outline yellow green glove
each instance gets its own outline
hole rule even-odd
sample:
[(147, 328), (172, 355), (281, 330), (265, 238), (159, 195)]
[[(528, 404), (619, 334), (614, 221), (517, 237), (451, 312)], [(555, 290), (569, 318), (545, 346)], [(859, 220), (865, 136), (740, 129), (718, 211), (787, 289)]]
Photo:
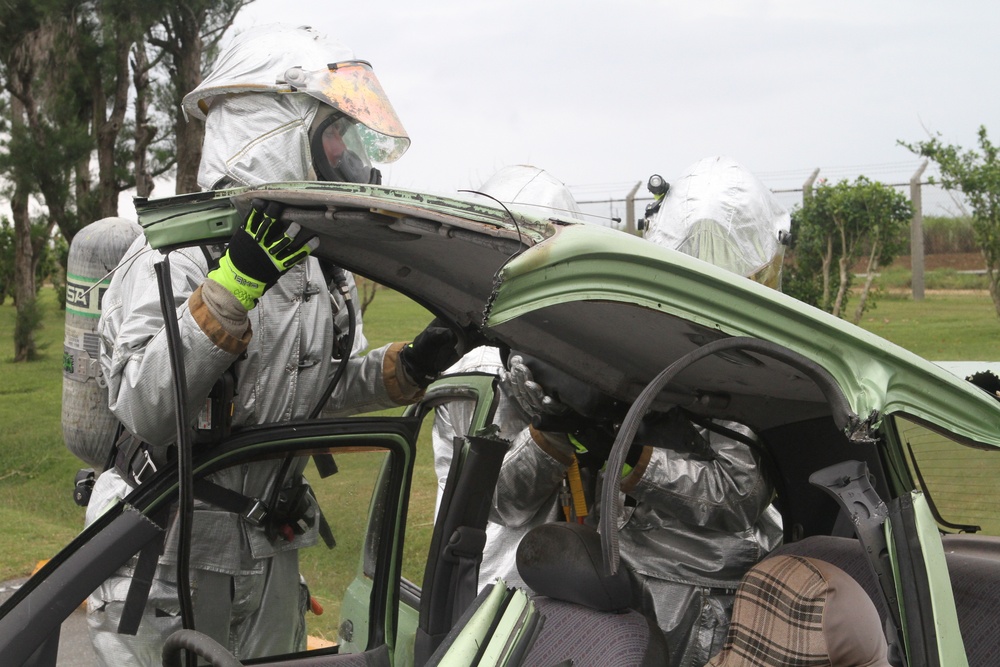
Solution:
[(243, 225), (234, 232), (226, 252), (220, 260), (218, 267), (209, 273), (208, 277), (223, 286), (235, 296), (247, 310), (252, 309), (263, 295), (285, 272), (304, 259), (318, 246), (319, 242), (315, 236), (304, 232), (297, 223), (279, 220), (284, 206), (280, 203), (254, 199)]

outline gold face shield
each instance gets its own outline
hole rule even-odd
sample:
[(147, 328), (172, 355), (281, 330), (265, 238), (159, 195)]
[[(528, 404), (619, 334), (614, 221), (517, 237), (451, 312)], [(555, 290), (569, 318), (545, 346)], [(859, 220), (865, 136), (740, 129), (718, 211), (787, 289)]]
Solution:
[(291, 88), (288, 92), (305, 93), (336, 109), (360, 124), (359, 130), (368, 156), (373, 162), (386, 163), (396, 161), (407, 149), (411, 141), (368, 62), (357, 60), (329, 64), (325, 69), (310, 71), (297, 67), (286, 70), (284, 82)]

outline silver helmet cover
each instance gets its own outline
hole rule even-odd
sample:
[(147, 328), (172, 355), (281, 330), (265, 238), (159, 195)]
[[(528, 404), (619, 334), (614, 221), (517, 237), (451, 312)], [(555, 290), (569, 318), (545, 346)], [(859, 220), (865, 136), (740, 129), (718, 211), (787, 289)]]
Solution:
[(355, 54), (349, 47), (308, 26), (296, 27), (280, 24), (253, 27), (238, 34), (216, 60), (211, 71), (198, 86), (184, 97), (182, 104), (187, 116), (205, 120), (209, 110), (220, 98), (249, 92), (280, 93), (292, 92), (288, 84), (282, 81), (290, 68), (322, 68), (329, 64), (355, 59)]
[(479, 188), (479, 192), (492, 196), (506, 205), (519, 210), (524, 213), (540, 217), (553, 216), (561, 218), (583, 219), (583, 213), (567, 186), (543, 169), (527, 165), (511, 165), (500, 169), (487, 179)]
[(409, 138), (370, 64), (355, 58), (353, 51), (343, 44), (311, 28), (276, 24), (252, 28), (238, 35), (218, 58), (211, 71), (197, 87), (185, 96), (182, 105), (186, 116), (205, 120), (210, 112), (232, 98), (254, 93), (272, 101), (276, 96), (311, 97), (357, 121), (367, 157), (374, 162), (387, 163), (397, 160), (409, 147)]
[(781, 238), (790, 229), (790, 215), (766, 186), (733, 158), (725, 156), (713, 156), (701, 160), (687, 168), (679, 178), (671, 183), (661, 206), (649, 225), (644, 237), (662, 247), (677, 250), (735, 273), (778, 288), (780, 284), (780, 271), (784, 248)]

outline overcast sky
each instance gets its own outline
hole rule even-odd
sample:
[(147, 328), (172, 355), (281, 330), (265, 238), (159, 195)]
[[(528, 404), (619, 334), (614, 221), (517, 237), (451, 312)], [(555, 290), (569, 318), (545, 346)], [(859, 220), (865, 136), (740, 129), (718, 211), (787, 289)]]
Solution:
[(995, 69), (1000, 61), (1000, 3), (990, 0), (959, 2), (908, 0), (816, 2), (797, 0), (662, 1), (644, 0), (507, 0), (499, 2), (384, 0), (377, 2), (313, 0), (257, 0), (242, 11), (235, 29), (272, 22), (311, 25), (346, 43), (373, 66), (413, 141), (409, 152), (383, 171), (388, 185), (448, 192), (477, 186), (499, 167), (522, 162), (544, 168), (571, 187), (578, 199), (624, 194), (631, 185), (657, 171), (669, 180), (699, 158), (729, 153), (773, 187), (798, 187), (815, 166), (832, 181), (864, 173), (874, 178), (908, 179), (920, 160), (895, 142), (926, 139), (928, 131), (941, 133), (946, 141), (974, 148), (976, 128), (985, 124), (1000, 143), (1000, 96)]

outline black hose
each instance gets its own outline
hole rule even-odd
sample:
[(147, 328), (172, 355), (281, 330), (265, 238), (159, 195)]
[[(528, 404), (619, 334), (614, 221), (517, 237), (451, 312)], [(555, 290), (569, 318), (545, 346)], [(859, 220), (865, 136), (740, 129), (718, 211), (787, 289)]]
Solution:
[(817, 384), (831, 408), (834, 424), (845, 433), (857, 419), (840, 387), (826, 370), (811, 360), (796, 352), (768, 341), (747, 337), (732, 337), (711, 342), (679, 358), (662, 371), (643, 389), (630, 408), (621, 426), (607, 461), (602, 491), (600, 515), (604, 524), (601, 537), (605, 569), (608, 574), (616, 574), (619, 562), (618, 526), (617, 519), (621, 511), (621, 476), (614, 471), (620, 471), (639, 427), (652, 401), (679, 373), (697, 361), (725, 350), (738, 349), (753, 352), (779, 360), (799, 370)]
[[(332, 267), (333, 277), (331, 281), (336, 284), (337, 290), (344, 299), (349, 321), (348, 332), (345, 344), (342, 348), (342, 357), (336, 371), (309, 415), (310, 420), (318, 417), (326, 403), (339, 383), (345, 372), (353, 349), (356, 334), (357, 318), (350, 288), (347, 281), (346, 272), (341, 267)], [(333, 345), (337, 345), (336, 339)]]
[[(163, 667), (182, 667), (180, 656), (182, 651), (191, 652), (204, 659), (213, 667), (242, 667), (242, 663), (224, 647), (212, 638), (194, 630), (185, 629), (174, 632), (167, 638), (162, 649), (161, 657)], [(194, 665), (193, 661), (189, 660), (187, 664)]]
[(155, 264), (161, 307), (164, 319), (170, 362), (174, 380), (174, 392), (176, 410), (178, 473), (178, 517), (179, 525), (177, 575), (178, 597), (183, 629), (193, 629), (195, 624), (189, 577), (190, 567), (191, 533), (194, 500), (193, 493), (192, 447), (186, 412), (186, 382), (176, 308), (174, 304), (168, 255), (164, 255), (163, 261)]

